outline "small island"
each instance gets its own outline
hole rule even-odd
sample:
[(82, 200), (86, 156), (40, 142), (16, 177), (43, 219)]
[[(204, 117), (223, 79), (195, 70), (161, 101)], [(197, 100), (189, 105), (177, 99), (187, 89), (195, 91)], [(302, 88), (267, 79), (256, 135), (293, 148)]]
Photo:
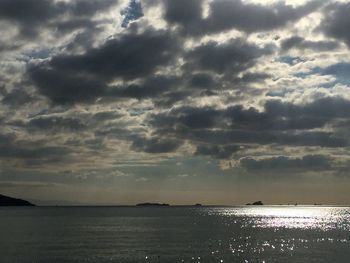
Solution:
[(245, 205), (255, 205), (253, 206), (259, 205), (263, 205), (262, 201), (257, 201), (253, 203), (249, 203)]
[(165, 203), (150, 203), (146, 202), (148, 203), (140, 203), (135, 205), (137, 206), (141, 206), (145, 207), (143, 206), (150, 207), (166, 207), (170, 206), (169, 204)]
[(14, 198), (6, 196), (0, 194), (0, 206), (35, 206), (35, 205), (25, 200), (19, 199)]

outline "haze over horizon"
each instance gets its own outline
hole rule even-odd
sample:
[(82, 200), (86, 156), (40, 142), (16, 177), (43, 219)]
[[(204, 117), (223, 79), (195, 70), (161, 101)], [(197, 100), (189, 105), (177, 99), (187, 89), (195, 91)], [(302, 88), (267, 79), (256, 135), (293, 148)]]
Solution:
[(268, 204), (321, 204), (350, 205), (349, 146), (350, 136), (350, 0), (146, 0), (1, 0), (0, 5), (0, 184), (0, 194), (31, 200), (57, 200), (80, 203), (131, 204), (143, 202), (158, 202), (174, 204), (211, 204), (234, 205), (260, 200)]

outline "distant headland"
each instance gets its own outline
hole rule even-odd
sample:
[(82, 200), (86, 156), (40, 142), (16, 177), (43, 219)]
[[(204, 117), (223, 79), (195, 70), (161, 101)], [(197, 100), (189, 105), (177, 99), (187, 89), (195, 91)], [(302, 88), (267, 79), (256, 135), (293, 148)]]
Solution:
[(0, 206), (35, 206), (35, 205), (25, 200), (19, 199), (14, 198), (6, 196), (0, 194)]
[(135, 205), (138, 206), (145, 206), (149, 207), (150, 206), (154, 206), (159, 207), (159, 206), (163, 207), (166, 206), (170, 206), (169, 204), (165, 203), (151, 203), (148, 202), (144, 203), (139, 203)]
[(245, 205), (265, 205), (261, 202), (263, 201), (257, 201), (253, 203), (249, 203)]

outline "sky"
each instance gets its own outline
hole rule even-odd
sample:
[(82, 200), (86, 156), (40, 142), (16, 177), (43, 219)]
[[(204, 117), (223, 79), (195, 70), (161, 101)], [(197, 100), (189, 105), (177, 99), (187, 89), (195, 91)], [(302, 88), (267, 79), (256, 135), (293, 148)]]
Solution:
[(350, 138), (350, 1), (330, 0), (106, 0), (1, 0), (0, 8), (0, 193), (33, 200), (61, 203), (98, 204), (134, 204), (140, 202), (166, 202), (172, 204), (217, 204), (236, 205), (260, 200), (268, 204), (350, 204), (349, 146)]

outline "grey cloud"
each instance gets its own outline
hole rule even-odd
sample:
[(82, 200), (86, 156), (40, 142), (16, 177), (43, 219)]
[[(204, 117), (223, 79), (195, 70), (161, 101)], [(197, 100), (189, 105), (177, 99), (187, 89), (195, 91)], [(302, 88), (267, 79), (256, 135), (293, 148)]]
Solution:
[(35, 37), (41, 29), (50, 24), (49, 22), (54, 20), (61, 16), (69, 14), (75, 16), (91, 16), (99, 12), (109, 8), (118, 2), (114, 0), (99, 1), (95, 0), (88, 1), (84, 0), (80, 0), (68, 2), (61, 1), (39, 0), (4, 0), (0, 2), (0, 19), (16, 23), (21, 28), (21, 37)]
[(93, 76), (83, 73), (78, 72), (75, 74), (52, 68), (47, 62), (42, 64), (33, 66), (28, 69), (28, 72), (33, 83), (37, 86), (40, 93), (48, 97), (53, 103), (60, 104), (71, 104), (77, 102), (82, 102), (93, 101), (104, 92), (106, 88), (104, 83)]
[(4, 19), (18, 23), (21, 28), (21, 32), (22, 36), (35, 36), (41, 24), (45, 23), (50, 19), (56, 17), (64, 11), (64, 5), (56, 5), (53, 1), (43, 0), (4, 0), (0, 2), (0, 19)]
[(87, 127), (81, 120), (74, 118), (53, 116), (51, 117), (42, 117), (31, 119), (27, 125), (28, 129), (49, 130), (53, 129), (60, 130), (66, 129), (71, 130), (81, 130), (86, 128)]
[(28, 147), (23, 147), (19, 145), (9, 145), (9, 146), (2, 148), (0, 152), (0, 157), (2, 158), (6, 158), (29, 159), (38, 159), (51, 160), (53, 157), (55, 161), (56, 160), (61, 159), (62, 156), (65, 155), (69, 154), (70, 152), (67, 148), (58, 146), (47, 146), (39, 147), (32, 145), (34, 146)]
[(325, 4), (320, 1), (311, 1), (299, 7), (293, 7), (284, 3), (280, 3), (267, 6), (256, 4), (245, 3), (240, 0), (235, 1), (223, 0), (219, 0), (210, 2), (209, 11), (209, 15), (206, 19), (202, 17), (202, 1), (165, 1), (165, 8), (164, 17), (169, 23), (179, 25), (182, 31), (189, 35), (195, 35), (220, 32), (232, 29), (237, 29), (249, 33), (262, 31), (266, 31), (282, 27), (291, 22), (296, 21)]
[(241, 39), (232, 39), (225, 43), (210, 42), (197, 47), (186, 54), (185, 57), (187, 62), (186, 67), (203, 70), (210, 70), (220, 74), (227, 72), (231, 74), (236, 74), (253, 66), (258, 58), (264, 55), (271, 54), (272, 50), (269, 48), (260, 48)]
[(8, 92), (5, 90), (2, 95), (4, 96), (2, 100), (0, 101), (3, 103), (10, 106), (14, 106), (18, 107), (26, 104), (33, 100), (33, 97), (30, 95), (24, 90), (20, 88), (16, 88), (10, 92)]
[(350, 19), (349, 15), (350, 9), (350, 3), (334, 3), (325, 8), (324, 13), (325, 17), (321, 23), (319, 27), (327, 36), (344, 41), (350, 48), (350, 33), (348, 29), (350, 26)]
[(231, 157), (233, 153), (237, 152), (240, 148), (239, 146), (235, 145), (211, 145), (201, 144), (197, 146), (195, 153), (195, 155), (211, 156), (218, 159), (226, 159)]
[(73, 15), (78, 16), (85, 16), (89, 17), (94, 15), (99, 12), (106, 10), (107, 10), (118, 3), (118, 0), (106, 0), (102, 1), (98, 0), (75, 0), (67, 4), (68, 6), (67, 10), (68, 9)]
[(149, 137), (151, 138), (145, 137), (135, 136), (132, 143), (131, 148), (137, 151), (141, 151), (149, 153), (163, 153), (172, 152), (176, 150), (182, 143), (181, 141), (174, 139), (169, 138), (153, 137)]
[(212, 87), (216, 84), (215, 81), (211, 75), (206, 73), (196, 73), (198, 74), (193, 74), (190, 79), (190, 84), (192, 87), (199, 88), (208, 88)]
[(164, 75), (155, 75), (145, 79), (142, 83), (138, 84), (133, 84), (127, 85), (120, 87), (112, 87), (106, 91), (105, 96), (110, 97), (124, 97), (140, 99), (146, 98), (150, 98), (150, 97), (154, 98), (161, 94), (170, 90), (174, 90), (178, 87), (176, 86), (181, 84), (181, 79), (177, 77), (170, 76)]
[[(6, 158), (13, 159), (11, 158), (20, 159), (35, 159), (39, 160), (39, 159), (48, 161), (54, 159), (56, 160), (64, 158), (61, 156), (67, 156), (71, 151), (67, 148), (61, 146), (57, 146), (45, 145), (46, 142), (43, 141), (39, 142), (35, 142), (19, 140), (17, 138), (14, 134), (0, 134), (0, 158)], [(37, 146), (42, 145), (44, 146)]]
[(160, 137), (170, 136), (183, 140), (187, 140), (198, 147), (197, 153), (207, 155), (211, 152), (215, 155), (225, 151), (217, 145), (245, 144), (268, 145), (312, 146), (327, 147), (333, 148), (338, 147), (346, 147), (348, 143), (347, 139), (333, 132), (315, 131), (313, 129), (324, 127), (326, 124), (335, 126), (338, 119), (345, 118), (349, 118), (350, 102), (340, 98), (323, 98), (308, 104), (302, 105), (298, 105), (276, 101), (268, 101), (263, 112), (251, 107), (247, 109), (240, 105), (235, 106), (224, 109), (217, 109), (210, 107), (199, 108), (189, 107), (185, 107), (175, 108), (170, 111), (154, 115), (150, 123)]
[(282, 41), (281, 46), (281, 47), (283, 51), (287, 51), (293, 48), (302, 49), (311, 49), (317, 51), (330, 51), (339, 48), (339, 43), (332, 41), (312, 41), (306, 40), (303, 38), (299, 36), (294, 36), (289, 38)]
[(300, 116), (306, 116), (331, 119), (335, 118), (346, 117), (350, 117), (350, 101), (347, 100), (341, 97), (326, 97), (314, 101), (308, 104), (303, 105), (299, 106), (289, 103), (282, 103), (279, 101), (273, 100), (266, 103), (265, 108), (270, 114), (288, 116), (293, 117)]
[(199, 0), (191, 0), (193, 1), (182, 0), (174, 1), (170, 0), (166, 0), (165, 2), (164, 0), (165, 10), (164, 17), (168, 22), (173, 23), (178, 23), (184, 26), (189, 26), (193, 23), (196, 23), (201, 20), (202, 16), (202, 5), (203, 1)]
[(199, 108), (191, 107), (182, 107), (180, 108), (176, 108), (166, 113), (154, 115), (150, 123), (156, 127), (162, 129), (162, 128), (181, 129), (183, 128), (188, 129), (193, 129), (208, 128), (213, 127), (218, 120), (221, 114), (221, 112), (217, 110), (210, 107)]
[(257, 82), (266, 80), (267, 79), (273, 77), (270, 74), (258, 72), (254, 73), (248, 73), (250, 72), (246, 73), (240, 78), (235, 79), (235, 81), (239, 82), (244, 83), (244, 84)]
[(111, 111), (102, 111), (104, 112), (99, 112), (94, 114), (92, 117), (94, 119), (99, 121), (103, 121), (108, 120), (121, 118), (120, 117), (123, 115), (117, 112)]
[(271, 131), (256, 131), (236, 129), (224, 129), (206, 130), (202, 129), (202, 130), (187, 131), (182, 133), (178, 132), (179, 136), (187, 138), (195, 142), (200, 142), (216, 144), (230, 144), (234, 143), (243, 144), (266, 145), (312, 146), (327, 147), (332, 148), (341, 147), (345, 147), (349, 144), (345, 139), (336, 137), (334, 134), (325, 132), (311, 132), (291, 133)]
[(46, 62), (37, 65), (33, 65), (28, 69), (29, 76), (42, 94), (45, 95), (55, 103), (60, 104), (91, 101), (104, 94), (107, 86), (110, 81), (116, 78), (122, 78), (128, 80), (146, 76), (153, 72), (157, 67), (168, 63), (173, 59), (176, 54), (177, 47), (176, 40), (166, 32), (150, 29), (142, 33), (131, 33), (123, 34), (117, 38), (109, 40), (100, 47), (88, 50), (85, 54), (79, 55), (59, 55)]
[(249, 157), (247, 157), (240, 159), (240, 166), (247, 170), (259, 171), (268, 170), (302, 170), (306, 169), (306, 170), (310, 171), (326, 170), (332, 168), (332, 159), (329, 157), (321, 155), (307, 155), (297, 158), (292, 158), (285, 156), (272, 157), (270, 158), (256, 159)]

